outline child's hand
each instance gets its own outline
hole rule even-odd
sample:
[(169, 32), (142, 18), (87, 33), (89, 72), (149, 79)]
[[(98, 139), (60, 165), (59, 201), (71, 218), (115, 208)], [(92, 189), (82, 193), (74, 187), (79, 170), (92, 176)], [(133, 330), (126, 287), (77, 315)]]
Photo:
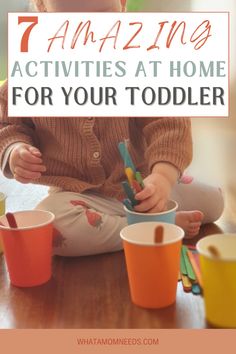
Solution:
[(11, 172), (16, 180), (22, 183), (29, 183), (33, 180), (40, 178), (42, 173), (46, 171), (46, 167), (43, 164), (41, 152), (36, 148), (30, 145), (22, 143), (16, 146), (11, 152), (9, 160), (9, 165)]
[(141, 192), (137, 193), (135, 197), (141, 203), (134, 207), (135, 211), (140, 212), (147, 212), (152, 213), (164, 211), (166, 209), (166, 205), (170, 195), (173, 184), (175, 183), (178, 177), (178, 170), (173, 166), (167, 163), (159, 163), (154, 166), (152, 173), (144, 180), (145, 188)]
[(141, 202), (139, 205), (135, 206), (135, 211), (140, 212), (147, 212), (151, 213), (164, 211), (166, 208), (166, 204), (170, 194), (171, 190), (171, 185), (167, 178), (160, 174), (156, 173), (152, 173), (144, 180), (145, 188), (134, 197)]

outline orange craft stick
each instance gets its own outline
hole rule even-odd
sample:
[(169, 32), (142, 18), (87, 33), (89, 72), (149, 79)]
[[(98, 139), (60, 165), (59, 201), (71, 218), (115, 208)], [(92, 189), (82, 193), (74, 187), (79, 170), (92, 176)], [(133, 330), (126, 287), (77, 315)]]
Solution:
[(200, 272), (199, 268), (191, 251), (189, 250), (187, 250), (187, 254), (188, 256), (193, 269), (199, 284), (201, 288), (203, 288), (202, 281), (201, 273)]
[(134, 182), (134, 173), (132, 169), (133, 168), (127, 167), (125, 169), (125, 173), (127, 177), (128, 181), (130, 185), (131, 187), (132, 185), (133, 180)]
[(163, 226), (157, 226), (155, 229), (154, 242), (157, 243), (161, 243), (163, 242), (164, 230)]

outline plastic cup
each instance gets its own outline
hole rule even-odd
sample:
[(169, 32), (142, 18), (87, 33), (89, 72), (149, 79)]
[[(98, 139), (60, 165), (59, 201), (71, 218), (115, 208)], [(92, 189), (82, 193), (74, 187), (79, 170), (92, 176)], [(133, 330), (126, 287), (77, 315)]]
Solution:
[[(6, 196), (2, 193), (0, 193), (0, 216), (4, 215), (5, 213), (5, 204)], [(1, 235), (0, 237), (0, 255), (3, 251), (3, 248), (2, 244)]]
[[(172, 304), (176, 301), (176, 295), (180, 258), (182, 240), (184, 236), (184, 231), (179, 227), (175, 225), (167, 223), (151, 222), (145, 222), (126, 226), (121, 231), (120, 235), (123, 241), (127, 269), (131, 296), (133, 303), (141, 307), (148, 308), (161, 308), (166, 307)], [(160, 225), (164, 226), (164, 239), (162, 243), (154, 244), (154, 234), (155, 228)]]
[(18, 227), (16, 230), (9, 227), (5, 216), (0, 217), (0, 222), (6, 226), (0, 226), (0, 233), (2, 237), (6, 262), (10, 278), (11, 283), (16, 286), (23, 287), (30, 287), (39, 285), (45, 283), (50, 279), (52, 272), (51, 264), (52, 254), (52, 247), (53, 225), (54, 215), (50, 212), (39, 210), (34, 210), (30, 211), (22, 211), (14, 213)]
[[(197, 242), (197, 249), (200, 254), (200, 262), (203, 284), (203, 291), (206, 317), (207, 321), (213, 326), (221, 328), (236, 328), (236, 234), (218, 234), (214, 235), (208, 236)], [(208, 250), (209, 245), (216, 247), (220, 254), (219, 258), (212, 256)]]
[(128, 225), (130, 225), (142, 222), (150, 222), (155, 221), (169, 223), (174, 224), (175, 222), (176, 209), (178, 208), (178, 203), (173, 200), (169, 200), (167, 204), (167, 210), (162, 212), (156, 213), (142, 213), (128, 210), (124, 205), (124, 209), (126, 213), (126, 214)]

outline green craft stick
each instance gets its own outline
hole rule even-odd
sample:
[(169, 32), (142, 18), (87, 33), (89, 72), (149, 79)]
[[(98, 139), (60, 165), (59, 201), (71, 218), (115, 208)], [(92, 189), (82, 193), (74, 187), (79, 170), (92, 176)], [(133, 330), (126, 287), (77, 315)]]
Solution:
[(184, 259), (184, 254), (183, 256), (182, 247), (181, 249), (181, 253), (180, 264), (180, 268), (181, 274), (186, 275), (187, 275), (187, 271)]
[(142, 188), (143, 190), (144, 186), (144, 183), (140, 172), (137, 171), (135, 175), (135, 178), (136, 180)]
[(193, 281), (197, 280), (196, 279), (196, 276), (193, 269), (187, 254), (187, 247), (183, 245), (181, 249), (181, 253), (183, 256), (185, 265), (187, 272), (188, 277)]

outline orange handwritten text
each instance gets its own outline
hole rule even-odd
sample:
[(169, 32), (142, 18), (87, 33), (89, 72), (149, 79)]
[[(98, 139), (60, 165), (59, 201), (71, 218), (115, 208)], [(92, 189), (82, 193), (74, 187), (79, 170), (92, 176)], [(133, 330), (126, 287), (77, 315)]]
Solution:
[[(118, 20), (109, 28), (106, 31), (102, 37), (97, 35), (96, 27), (91, 20), (82, 21), (75, 25), (68, 20), (64, 21), (56, 31), (54, 35), (48, 39), (49, 43), (47, 51), (50, 52), (55, 45), (63, 50), (80, 48), (78, 46), (96, 46), (99, 52), (105, 51), (106, 47), (112, 48), (115, 50), (138, 50), (142, 49), (147, 51), (158, 50), (165, 48), (169, 49), (174, 43), (181, 46), (191, 46), (195, 51), (200, 49), (207, 43), (208, 38), (212, 36), (211, 29), (211, 22), (207, 19), (203, 21), (189, 34), (188, 23), (185, 21), (174, 21), (171, 23), (167, 21), (158, 22), (157, 25), (150, 37), (144, 40), (143, 35), (145, 24), (139, 21), (126, 23)], [(121, 29), (126, 35), (121, 34)]]

